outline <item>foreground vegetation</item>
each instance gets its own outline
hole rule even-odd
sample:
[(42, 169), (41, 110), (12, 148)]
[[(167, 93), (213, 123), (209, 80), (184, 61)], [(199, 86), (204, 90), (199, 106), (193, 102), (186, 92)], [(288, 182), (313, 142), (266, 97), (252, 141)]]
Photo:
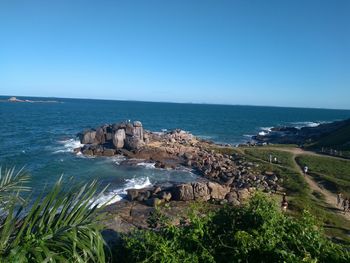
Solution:
[(65, 189), (62, 178), (56, 183), (48, 194), (40, 197), (32, 203), (28, 203), (23, 196), (24, 192), (29, 192), (30, 188), (26, 186), (29, 181), (29, 176), (21, 171), (16, 173), (13, 169), (2, 172), (0, 168), (0, 262), (101, 262), (105, 262), (104, 242), (101, 233), (100, 217), (97, 213), (97, 205), (92, 205), (91, 202), (96, 194), (97, 188), (96, 182), (78, 187)]
[[(16, 173), (13, 169), (0, 172), (0, 262), (175, 262), (324, 262), (350, 262), (350, 246), (332, 242), (323, 231), (324, 220), (316, 220), (317, 208), (301, 176), (287, 165), (271, 164), (261, 160), (259, 164), (259, 169), (270, 169), (279, 173), (287, 190), (292, 198), (291, 205), (296, 214), (287, 214), (282, 212), (275, 200), (261, 193), (254, 196), (249, 203), (241, 207), (225, 206), (217, 207), (198, 205), (190, 208), (188, 216), (182, 220), (179, 226), (173, 226), (159, 208), (149, 219), (149, 229), (138, 230), (122, 236), (118, 245), (108, 246), (104, 241), (102, 235), (104, 215), (93, 202), (97, 193), (97, 184), (94, 182), (77, 187), (65, 187), (61, 178), (47, 194), (43, 195), (33, 202), (28, 203), (25, 197), (31, 190), (27, 185), (30, 179), (28, 175), (20, 171)], [(282, 163), (291, 164), (288, 154), (279, 157)], [(267, 153), (262, 152), (251, 157), (256, 160)], [(307, 202), (310, 212), (303, 210)]]
[[(290, 203), (289, 208), (289, 213), (294, 216), (299, 216), (306, 209), (322, 223), (327, 235), (337, 241), (344, 242), (350, 244), (350, 222), (335, 213), (325, 202), (322, 193), (313, 191), (309, 188), (304, 178), (300, 173), (299, 168), (293, 160), (294, 156), (289, 152), (284, 151), (285, 147), (281, 146), (284, 149), (277, 149), (280, 147), (267, 147), (243, 148), (244, 157), (259, 164), (259, 171), (274, 171), (282, 180), (280, 183), (286, 191)], [(331, 171), (341, 171), (348, 170), (343, 164), (342, 160), (338, 160), (331, 157), (322, 157), (306, 155), (300, 155), (295, 158), (302, 167), (307, 164), (311, 170), (311, 175), (315, 175), (313, 171), (318, 167), (328, 168), (325, 172), (330, 177), (334, 179)], [(269, 163), (269, 155), (277, 156), (278, 163)], [(346, 184), (339, 183), (339, 187), (344, 187)], [(305, 163), (299, 162), (303, 159)], [(309, 162), (312, 158), (313, 162)], [(339, 164), (337, 161), (341, 161)], [(306, 157), (309, 159), (304, 159)]]
[(156, 230), (139, 230), (124, 238), (124, 245), (119, 252), (125, 262), (232, 262), (349, 262), (350, 258), (349, 251), (343, 246), (335, 244), (328, 240), (313, 216), (305, 211), (299, 219), (285, 215), (274, 202), (261, 194), (256, 194), (249, 203), (243, 207), (226, 206), (214, 212), (208, 212), (204, 214), (195, 209), (190, 215), (190, 220), (180, 227), (167, 225), (165, 218), (159, 224), (164, 226)]

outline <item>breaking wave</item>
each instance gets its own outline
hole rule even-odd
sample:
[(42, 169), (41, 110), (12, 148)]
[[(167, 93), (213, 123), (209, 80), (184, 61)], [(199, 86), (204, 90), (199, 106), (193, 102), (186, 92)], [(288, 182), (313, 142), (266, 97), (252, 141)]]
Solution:
[(116, 189), (104, 194), (94, 201), (93, 204), (98, 204), (99, 207), (106, 204), (107, 205), (114, 203), (119, 201), (125, 197), (127, 193), (126, 191), (129, 189), (141, 189), (152, 185), (148, 177), (144, 178), (140, 178), (126, 179), (125, 181), (125, 185), (121, 188)]

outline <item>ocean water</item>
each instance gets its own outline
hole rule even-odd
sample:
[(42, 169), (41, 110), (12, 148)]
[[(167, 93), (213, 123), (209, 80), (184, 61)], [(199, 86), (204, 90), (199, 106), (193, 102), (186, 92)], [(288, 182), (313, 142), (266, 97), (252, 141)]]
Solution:
[[(75, 135), (80, 131), (107, 123), (113, 123), (128, 120), (140, 120), (143, 124), (144, 128), (153, 131), (169, 130), (179, 128), (190, 132), (197, 136), (219, 143), (235, 144), (247, 141), (251, 135), (263, 132), (267, 132), (270, 127), (281, 125), (291, 125), (297, 127), (318, 125), (320, 123), (350, 118), (350, 110), (311, 109), (268, 107), (188, 104), (139, 102), (126, 101), (86, 100), (80, 99), (57, 99), (61, 103), (0, 103), (0, 166), (22, 168), (31, 173), (32, 177), (31, 185), (34, 189), (33, 198), (46, 190), (62, 175), (66, 178), (73, 177), (75, 181), (80, 182), (96, 179), (100, 182), (101, 187), (110, 184), (109, 190), (105, 197), (106, 200), (112, 196), (115, 202), (125, 195), (125, 189), (150, 185), (159, 182), (183, 182), (195, 180), (197, 176), (187, 169), (171, 170), (156, 169), (150, 164), (141, 163), (136, 166), (119, 165), (123, 157), (103, 157), (89, 158), (73, 154), (73, 149), (80, 145)], [(27, 98), (25, 99), (40, 100), (37, 98)]]

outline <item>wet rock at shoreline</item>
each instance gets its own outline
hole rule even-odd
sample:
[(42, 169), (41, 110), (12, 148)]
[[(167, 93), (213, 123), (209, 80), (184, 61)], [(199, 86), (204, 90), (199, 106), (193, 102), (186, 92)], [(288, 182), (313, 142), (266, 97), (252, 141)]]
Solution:
[(229, 155), (220, 153), (214, 149), (223, 147), (204, 140), (199, 140), (191, 134), (180, 129), (164, 132), (153, 132), (143, 129), (142, 123), (138, 121), (133, 122), (129, 121), (110, 125), (104, 125), (95, 129), (87, 130), (78, 135), (84, 146), (79, 149), (84, 155), (111, 156), (115, 154), (121, 154), (128, 158), (125, 163), (129, 160), (140, 160), (154, 163), (156, 168), (171, 169), (181, 166), (187, 166), (206, 180), (189, 183), (173, 184), (165, 188), (158, 185), (150, 188), (140, 189), (128, 189), (127, 194), (127, 200), (140, 202), (152, 206), (157, 206), (172, 201), (190, 201), (194, 200), (205, 201), (212, 200), (237, 205), (244, 201), (257, 189), (269, 192), (278, 189), (278, 178), (276, 174), (267, 172), (263, 174), (255, 171), (256, 165), (251, 162), (247, 162), (237, 154)]

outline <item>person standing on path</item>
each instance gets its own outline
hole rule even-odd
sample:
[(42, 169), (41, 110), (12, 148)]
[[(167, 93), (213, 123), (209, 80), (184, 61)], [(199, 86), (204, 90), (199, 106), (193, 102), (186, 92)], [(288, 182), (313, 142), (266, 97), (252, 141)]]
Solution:
[(346, 197), (343, 201), (343, 210), (345, 215), (348, 210), (349, 208), (349, 199), (347, 198)]
[(340, 207), (342, 206), (343, 200), (342, 193), (338, 193), (337, 196), (337, 206)]
[(285, 194), (284, 192), (283, 197), (281, 204), (281, 207), (283, 212), (287, 212), (286, 211), (288, 207), (288, 202), (286, 198), (286, 192)]
[(306, 175), (308, 171), (308, 166), (305, 166), (304, 169), (304, 175)]

